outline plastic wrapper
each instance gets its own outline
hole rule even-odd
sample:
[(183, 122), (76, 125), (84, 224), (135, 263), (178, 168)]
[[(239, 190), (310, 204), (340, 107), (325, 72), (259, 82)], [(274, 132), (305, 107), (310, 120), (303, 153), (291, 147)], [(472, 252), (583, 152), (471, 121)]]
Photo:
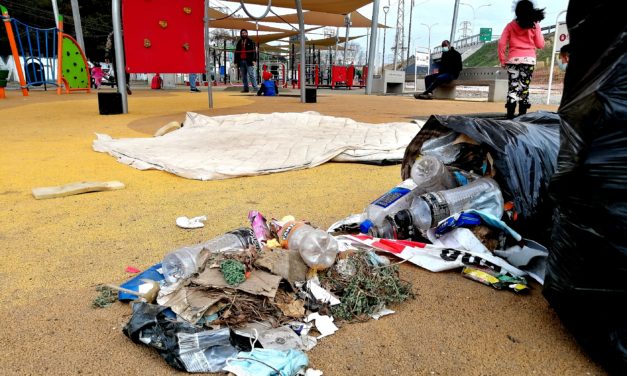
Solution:
[(548, 183), (556, 168), (559, 145), (559, 130), (560, 120), (558, 114), (549, 112), (533, 112), (517, 118), (516, 121), (458, 116), (431, 116), (420, 131), (407, 147), (400, 175), (405, 179), (410, 176), (411, 167), (418, 156), (431, 150), (424, 146), (431, 146), (430, 139), (446, 140), (459, 146), (459, 153), (453, 162), (447, 163), (451, 166), (480, 175), (494, 176), (501, 189), (505, 201), (513, 201), (519, 218), (515, 229), (541, 241), (547, 240), (550, 226), (550, 208), (544, 199), (548, 190)]
[(231, 345), (229, 328), (209, 331), (182, 321), (176, 321), (167, 317), (166, 313), (167, 307), (144, 303), (134, 303), (133, 308), (133, 313), (130, 320), (123, 329), (124, 334), (135, 342), (149, 346), (157, 350), (169, 365), (179, 370), (191, 372), (219, 372), (225, 365), (228, 358), (236, 356), (239, 350)]
[(543, 293), (562, 320), (589, 354), (612, 374), (627, 375), (627, 317), (620, 305), (627, 300), (627, 57), (627, 29), (624, 17), (616, 8), (616, 2), (605, 0), (590, 2), (571, 0), (567, 12), (567, 24), (570, 36), (570, 59), (566, 73), (562, 100), (559, 111), (561, 118), (561, 143), (557, 170), (550, 184), (550, 197), (554, 205), (554, 222)]

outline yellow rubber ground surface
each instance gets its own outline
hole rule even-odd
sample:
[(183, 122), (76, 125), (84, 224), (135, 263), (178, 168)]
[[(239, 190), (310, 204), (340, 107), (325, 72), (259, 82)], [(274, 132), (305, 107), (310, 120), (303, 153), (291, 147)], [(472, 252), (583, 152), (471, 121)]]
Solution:
[[(188, 180), (164, 172), (136, 170), (90, 148), (96, 133), (107, 133), (114, 137), (149, 137), (170, 120), (182, 121), (186, 110), (212, 114), (309, 110), (371, 122), (402, 121), (420, 115), (489, 112), (504, 112), (503, 103), (451, 101), (417, 101), (412, 98), (351, 95), (319, 90), (317, 104), (301, 104), (296, 97), (261, 98), (228, 92), (215, 92), (215, 110), (207, 110), (207, 94), (193, 94), (186, 91), (161, 91), (135, 90), (129, 101), (129, 115), (99, 116), (96, 94), (81, 93), (59, 96), (51, 92), (33, 92), (25, 99), (12, 90), (0, 104), (0, 205), (1, 209), (0, 316), (2, 320), (0, 362), (0, 375), (169, 375), (175, 373), (153, 350), (133, 343), (120, 332), (130, 315), (130, 306), (118, 303), (107, 309), (94, 309), (90, 306), (100, 283), (120, 283), (132, 276), (124, 272), (126, 265), (146, 269), (177, 247), (199, 242), (247, 223), (247, 212), (255, 208), (271, 218), (291, 214), (325, 228), (336, 220), (361, 211), (364, 206), (400, 180), (400, 166), (381, 167), (358, 164), (329, 163), (313, 169), (211, 182)], [(311, 365), (329, 375), (442, 375), (535, 374), (570, 375), (604, 374), (580, 349), (543, 298), (537, 283), (529, 296), (516, 296), (509, 292), (495, 290), (463, 278), (459, 272), (432, 273), (404, 263), (401, 277), (413, 281), (417, 298), (394, 308), (398, 312), (381, 320), (343, 326), (334, 336), (323, 339), (309, 354)], [(30, 189), (82, 181), (117, 180), (126, 183), (126, 189), (35, 201)], [(185, 231), (175, 225), (175, 217), (207, 215), (206, 228)], [(536, 106), (532, 109), (556, 110), (555, 106)]]

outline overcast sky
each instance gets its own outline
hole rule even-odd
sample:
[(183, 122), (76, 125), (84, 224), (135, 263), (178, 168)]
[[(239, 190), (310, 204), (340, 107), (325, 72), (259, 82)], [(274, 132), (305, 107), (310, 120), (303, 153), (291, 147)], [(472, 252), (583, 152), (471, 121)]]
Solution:
[[(411, 50), (413, 51), (418, 47), (427, 47), (429, 39), (429, 29), (426, 25), (431, 25), (430, 44), (432, 48), (439, 45), (442, 40), (450, 38), (455, 0), (415, 0), (413, 9), (411, 33)], [(474, 35), (478, 33), (480, 28), (492, 28), (493, 36), (498, 37), (505, 25), (515, 17), (514, 12), (515, 0), (462, 0), (459, 7), (456, 34), (456, 40), (462, 33), (460, 24), (465, 21), (469, 22)], [(398, 5), (398, 0), (380, 0), (380, 8), (389, 4), (389, 10), (387, 14), (387, 25), (393, 28), (387, 30), (386, 41), (386, 61), (391, 61), (392, 57), (391, 48), (394, 44)], [(543, 27), (555, 24), (557, 15), (568, 7), (568, 0), (535, 0), (535, 6), (541, 8), (545, 8), (546, 19), (540, 23)], [(407, 45), (407, 36), (409, 29), (409, 18), (411, 0), (405, 0), (405, 45)], [(357, 10), (368, 18), (372, 18), (372, 4)], [(350, 36), (366, 35), (366, 28), (351, 28)], [(212, 6), (219, 5), (225, 5), (235, 10), (237, 4), (216, 0), (211, 2)], [(381, 52), (383, 48), (383, 30), (379, 30), (379, 38), (377, 51)], [(261, 14), (266, 7), (250, 6), (250, 11), (254, 14)], [(277, 14), (294, 13), (294, 10), (274, 8)], [(385, 15), (382, 8), (379, 12), (379, 23), (383, 24), (385, 20)], [(365, 47), (366, 37), (354, 41)], [(340, 28), (340, 35), (345, 36), (345, 29)], [(559, 21), (566, 19), (564, 13)]]

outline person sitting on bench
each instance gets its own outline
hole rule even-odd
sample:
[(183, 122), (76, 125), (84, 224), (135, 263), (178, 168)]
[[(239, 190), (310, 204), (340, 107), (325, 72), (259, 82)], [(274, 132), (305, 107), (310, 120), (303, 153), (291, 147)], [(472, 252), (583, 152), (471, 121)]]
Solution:
[(453, 48), (448, 40), (444, 40), (441, 45), (442, 47), (442, 54), (439, 66), (438, 73), (425, 76), (425, 86), (426, 90), (422, 93), (413, 95), (417, 99), (433, 99), (433, 91), (439, 86), (443, 84), (449, 83), (458, 78), (462, 68), (462, 61), (461, 54)]

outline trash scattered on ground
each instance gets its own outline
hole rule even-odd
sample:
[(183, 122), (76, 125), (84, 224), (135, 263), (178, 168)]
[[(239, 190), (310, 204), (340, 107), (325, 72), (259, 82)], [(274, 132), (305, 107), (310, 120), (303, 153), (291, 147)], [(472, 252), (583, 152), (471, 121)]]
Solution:
[(205, 226), (204, 221), (206, 221), (208, 217), (204, 216), (199, 216), (191, 218), (185, 217), (186, 216), (176, 217), (176, 222), (177, 226), (186, 229), (192, 229), (201, 228)]
[(102, 285), (96, 287), (96, 291), (100, 293), (92, 302), (92, 308), (106, 308), (112, 305), (116, 301), (118, 300), (118, 296), (116, 290), (106, 286)]
[(72, 183), (60, 186), (42, 187), (32, 189), (32, 193), (35, 199), (45, 199), (69, 196), (85, 193), (117, 190), (124, 189), (125, 185), (121, 182), (117, 181), (109, 181), (105, 182), (82, 182)]
[[(460, 124), (445, 126), (432, 119), (426, 123), (432, 125), (418, 134), (407, 151), (403, 171), (404, 179), (367, 206), (361, 214), (353, 214), (336, 222), (325, 231), (307, 221), (291, 216), (270, 218), (255, 210), (248, 211), (248, 226), (235, 229), (199, 244), (181, 247), (167, 253), (162, 261), (118, 287), (121, 301), (133, 301), (133, 314), (123, 332), (135, 342), (154, 347), (171, 366), (190, 372), (230, 372), (236, 375), (320, 375), (320, 371), (309, 369), (306, 353), (349, 323), (380, 319), (397, 311), (404, 301), (416, 297), (412, 284), (402, 279), (400, 263), (407, 262), (434, 272), (459, 269), (464, 277), (494, 288), (522, 294), (531, 288), (527, 276), (543, 284), (548, 252), (541, 244), (525, 237), (541, 202), (539, 196), (554, 168), (555, 125), (510, 125), (500, 140), (494, 124), (450, 117)], [(530, 171), (519, 155), (508, 155), (528, 151), (534, 166), (542, 166), (531, 185), (517, 180)], [(204, 217), (182, 218), (185, 226), (203, 226)], [(146, 291), (146, 280), (158, 282), (159, 289)], [(509, 162), (521, 163), (504, 172)], [(461, 124), (470, 124), (470, 130), (464, 133)], [(531, 197), (515, 197), (524, 194), (527, 186)], [(390, 256), (403, 260), (392, 262)], [(500, 146), (508, 152), (493, 149)]]
[(127, 266), (125, 269), (126, 272), (129, 273), (140, 273), (141, 271), (141, 270), (131, 266)]

